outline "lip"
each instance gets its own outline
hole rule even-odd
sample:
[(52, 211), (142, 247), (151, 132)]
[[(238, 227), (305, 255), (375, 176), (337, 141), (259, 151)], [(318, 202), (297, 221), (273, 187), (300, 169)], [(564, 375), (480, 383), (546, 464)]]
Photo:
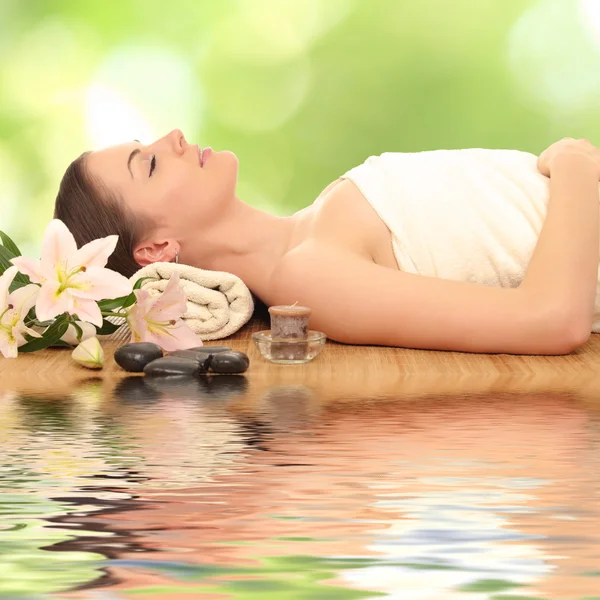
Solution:
[(201, 167), (203, 167), (206, 163), (206, 162), (212, 153), (212, 148), (210, 147), (205, 147), (201, 152)]

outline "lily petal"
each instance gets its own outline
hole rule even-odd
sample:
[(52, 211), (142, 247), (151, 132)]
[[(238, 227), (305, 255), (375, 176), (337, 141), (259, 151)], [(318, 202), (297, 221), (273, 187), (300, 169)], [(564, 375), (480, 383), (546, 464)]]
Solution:
[(18, 347), (25, 344), (27, 341), (22, 334), (21, 328), (17, 327), (13, 329), (13, 335), (15, 342), (16, 346)]
[(56, 281), (48, 280), (42, 284), (40, 289), (36, 304), (36, 315), (39, 320), (43, 321), (50, 320), (59, 315), (65, 312), (71, 312), (73, 305), (73, 301), (72, 297), (67, 291), (57, 295), (57, 291), (59, 288), (59, 283)]
[(71, 279), (74, 286), (81, 282), (83, 289), (79, 289), (76, 287), (69, 288), (69, 290), (74, 296), (98, 301), (106, 299), (116, 298), (130, 294), (132, 290), (132, 285), (126, 277), (114, 271), (105, 268), (91, 266), (84, 272), (78, 274)]
[(83, 321), (91, 323), (99, 328), (102, 326), (102, 315), (100, 309), (95, 301), (82, 298), (74, 298), (74, 305), (71, 314), (76, 315)]
[(149, 312), (149, 318), (154, 321), (163, 322), (180, 318), (183, 313), (187, 311), (187, 303), (185, 294), (179, 283), (179, 274), (175, 272), (171, 277), (165, 289), (156, 300)]
[(9, 288), (14, 278), (18, 272), (18, 268), (15, 266), (10, 266), (0, 277), (0, 310), (4, 310), (9, 302)]
[(23, 319), (29, 311), (36, 303), (37, 298), (41, 288), (35, 284), (29, 284), (16, 290), (9, 295), (9, 303), (13, 305), (18, 314), (20, 319)]
[(166, 351), (182, 350), (203, 345), (202, 339), (190, 329), (188, 325), (182, 320), (178, 320), (174, 326), (168, 328), (166, 333), (162, 334), (151, 332), (147, 335), (145, 341), (153, 342), (159, 345)]
[(17, 266), (19, 271), (29, 277), (32, 282), (42, 284), (46, 278), (42, 269), (41, 261), (37, 259), (33, 259), (21, 256), (11, 259), (12, 264)]
[(39, 338), (43, 337), (40, 333), (22, 324), (20, 328), (25, 333), (26, 333), (31, 336), (37, 338)]
[(139, 305), (135, 304), (127, 317), (127, 323), (130, 329), (132, 335), (131, 342), (137, 342), (146, 341), (147, 333), (147, 323), (144, 317), (145, 313), (141, 310)]
[(17, 344), (16, 339), (10, 339), (8, 335), (4, 332), (0, 330), (0, 353), (6, 358), (17, 358), (18, 354)]
[(56, 263), (66, 263), (67, 259), (73, 257), (77, 251), (77, 246), (74, 237), (65, 224), (60, 219), (53, 219), (46, 228), (42, 242), (42, 248), (41, 269), (45, 274), (49, 274), (54, 271)]
[(94, 240), (82, 246), (76, 253), (73, 259), (74, 264), (89, 267), (104, 267), (106, 264), (110, 255), (114, 252), (118, 239), (118, 235), (111, 235), (106, 237)]
[(136, 298), (136, 302), (133, 306), (132, 310), (139, 312), (141, 315), (145, 316), (151, 310), (154, 300), (154, 299), (147, 290), (139, 289), (133, 291)]

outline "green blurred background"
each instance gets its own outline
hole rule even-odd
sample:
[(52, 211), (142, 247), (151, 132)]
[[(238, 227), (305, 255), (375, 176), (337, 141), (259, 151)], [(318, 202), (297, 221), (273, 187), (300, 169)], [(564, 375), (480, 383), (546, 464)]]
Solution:
[(82, 151), (138, 138), (145, 144), (178, 126), (189, 141), (235, 152), (240, 160), (238, 196), (249, 204), (283, 216), (310, 204), (329, 182), (370, 155), (384, 152), (467, 147), (515, 148), (538, 153), (561, 136), (586, 137), (600, 145), (600, 0), (54, 0), (0, 0), (0, 227), (12, 235), (26, 253), (37, 256), (44, 227), (52, 215), (54, 197), (64, 169)]

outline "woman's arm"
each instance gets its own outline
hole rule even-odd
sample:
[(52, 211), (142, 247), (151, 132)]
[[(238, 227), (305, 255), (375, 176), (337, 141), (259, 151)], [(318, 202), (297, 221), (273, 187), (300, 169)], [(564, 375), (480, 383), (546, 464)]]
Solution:
[(549, 148), (540, 158), (539, 166), (542, 173), (551, 175), (551, 190), (546, 219), (523, 281), (518, 288), (502, 288), (416, 275), (386, 268), (338, 248), (320, 243), (300, 246), (285, 257), (274, 275), (272, 300), (279, 304), (299, 302), (312, 308), (311, 327), (322, 331), (334, 340), (347, 343), (487, 353), (538, 354), (567, 354), (589, 340), (598, 276), (600, 151), (584, 140), (563, 140)]
[(374, 263), (365, 258), (329, 245), (313, 242), (296, 248), (286, 256), (274, 273), (270, 304), (301, 304), (313, 308), (309, 327), (323, 332), (334, 341), (353, 344), (395, 346), (408, 348), (486, 353), (533, 354), (549, 355), (568, 354), (582, 343), (582, 333), (573, 331), (564, 311), (557, 311), (552, 303), (532, 303), (532, 295), (519, 288), (503, 288), (417, 275), (391, 269)]
[(591, 331), (598, 281), (599, 245), (599, 204), (600, 150), (585, 140), (567, 138), (554, 144), (540, 156), (538, 163), (539, 170), (550, 177), (550, 196), (546, 217), (536, 246), (520, 288), (528, 294), (532, 303), (541, 307), (551, 303), (564, 312), (576, 336), (587, 339)]

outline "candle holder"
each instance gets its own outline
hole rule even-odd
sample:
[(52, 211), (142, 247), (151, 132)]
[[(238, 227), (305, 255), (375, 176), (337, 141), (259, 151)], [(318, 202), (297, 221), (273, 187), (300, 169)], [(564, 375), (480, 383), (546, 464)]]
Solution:
[(303, 364), (309, 362), (319, 354), (325, 344), (327, 338), (324, 333), (310, 330), (307, 333), (307, 337), (303, 339), (295, 338), (273, 338), (270, 330), (265, 330), (251, 334), (252, 339), (265, 359), (278, 364)]
[(271, 330), (258, 332), (251, 335), (262, 356), (273, 362), (281, 364), (301, 364), (312, 360), (321, 350), (326, 340), (325, 334), (309, 330), (309, 320), (312, 310), (307, 307), (292, 305), (290, 306), (274, 306), (268, 308), (271, 319)]

